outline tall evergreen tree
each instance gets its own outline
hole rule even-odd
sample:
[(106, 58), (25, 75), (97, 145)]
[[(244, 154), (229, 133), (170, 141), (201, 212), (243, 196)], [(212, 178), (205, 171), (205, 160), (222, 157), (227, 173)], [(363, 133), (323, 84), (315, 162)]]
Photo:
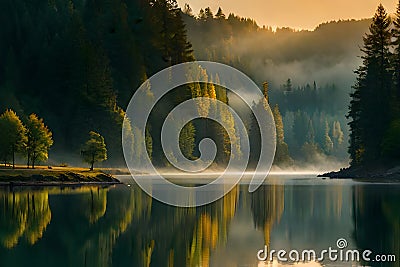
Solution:
[(334, 121), (332, 127), (331, 134), (333, 139), (334, 147), (336, 147), (336, 148), (343, 143), (344, 135), (339, 121)]
[(282, 117), (279, 108), (280, 107), (276, 104), (272, 110), (275, 122), (276, 130), (276, 151), (275, 156), (274, 163), (280, 165), (288, 165), (292, 163), (293, 161), (290, 156), (289, 153), (288, 146), (284, 139), (284, 127)]
[(214, 15), (213, 17), (213, 13), (210, 8), (211, 7), (207, 7), (207, 9), (206, 7), (204, 11), (205, 15), (205, 18), (208, 19), (213, 19)]
[[(393, 59), (394, 67), (394, 80), (395, 90), (397, 101), (400, 101), (400, 2), (399, 0), (394, 20), (393, 22), (394, 26), (392, 33), (393, 33), (393, 37), (394, 53)], [(395, 110), (397, 116), (400, 116), (399, 112), (400, 112), (399, 110)]]
[(362, 164), (376, 160), (382, 155), (381, 150), (382, 141), (390, 123), (390, 109), (385, 108), (390, 102), (392, 77), (390, 61), (391, 55), (389, 49), (391, 42), (391, 38), (390, 27), (391, 21), (383, 6), (379, 5), (369, 29), (370, 32), (363, 37), (364, 45), (361, 50), (364, 54), (363, 58), (363, 64), (354, 72), (358, 75), (356, 83), (353, 87), (354, 91), (351, 95), (352, 99), (350, 105), (350, 110), (347, 116), (352, 119), (349, 124), (351, 133), (349, 152), (353, 165)]
[(330, 130), (329, 125), (327, 119), (325, 122), (325, 127), (324, 144), (324, 149), (326, 153), (330, 154), (332, 151), (334, 147), (334, 144), (330, 136)]
[(383, 156), (396, 160), (400, 159), (400, 144), (399, 140), (400, 132), (400, 2), (399, 0), (393, 24), (392, 34), (393, 55), (392, 59), (393, 71), (393, 83), (392, 100), (390, 104), (391, 109), (390, 110), (392, 114), (390, 124), (388, 129), (384, 137), (382, 148)]
[(215, 16), (217, 19), (225, 19), (226, 17), (221, 8), (222, 7), (219, 7), (217, 12)]

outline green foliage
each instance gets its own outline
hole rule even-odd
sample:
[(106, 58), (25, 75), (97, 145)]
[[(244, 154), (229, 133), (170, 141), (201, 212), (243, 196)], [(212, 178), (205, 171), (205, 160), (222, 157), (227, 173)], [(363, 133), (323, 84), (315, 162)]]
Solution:
[(93, 170), (94, 164), (94, 163), (101, 162), (107, 159), (107, 152), (106, 145), (104, 141), (104, 138), (98, 133), (92, 131), (90, 132), (89, 133), (89, 138), (82, 148), (82, 152), (81, 153), (83, 157), (83, 161), (89, 164), (90, 164), (90, 170)]
[(275, 120), (276, 132), (277, 143), (284, 143), (284, 129), (283, 124), (282, 117), (279, 110), (279, 106), (277, 105), (275, 105), (272, 111), (273, 112), (274, 120)]
[(46, 161), (48, 158), (48, 153), (50, 148), (53, 144), (52, 133), (44, 123), (43, 119), (39, 119), (36, 114), (31, 114), (28, 118), (26, 125), (27, 131), (27, 137), (26, 150), (28, 161), (28, 169), (30, 164), (34, 168), (36, 162), (41, 161)]
[(272, 111), (274, 117), (276, 129), (276, 151), (274, 160), (274, 164), (281, 165), (290, 165), (294, 162), (293, 161), (290, 156), (288, 146), (284, 139), (284, 127), (281, 114), (280, 115), (279, 106), (275, 105)]
[(395, 119), (397, 120), (392, 121), (386, 134), (383, 141), (382, 148), (383, 155), (390, 158), (399, 159), (400, 157), (400, 144), (399, 140), (400, 134), (400, 119)]
[(215, 18), (220, 19), (224, 19), (226, 18), (225, 15), (222, 10), (221, 7), (219, 7), (217, 12), (215, 16)]
[(352, 165), (361, 165), (379, 160), (382, 155), (382, 146), (386, 132), (389, 126), (393, 109), (390, 106), (392, 102), (392, 68), (390, 60), (392, 56), (390, 51), (391, 39), (391, 34), (390, 30), (391, 22), (383, 6), (379, 5), (368, 32), (364, 38), (364, 47), (360, 50), (364, 53), (363, 60), (363, 64), (354, 72), (358, 75), (356, 83), (353, 87), (354, 91), (351, 95), (350, 109), (348, 115), (351, 120), (349, 124), (350, 128), (350, 144), (349, 151)]
[(193, 159), (193, 154), (195, 146), (195, 133), (196, 131), (194, 126), (192, 122), (187, 123), (182, 129), (180, 133), (179, 140), (179, 145), (183, 155), (187, 158), (189, 159)]
[(294, 139), (298, 142), (296, 143), (300, 146), (309, 140), (307, 140), (308, 127), (310, 124), (310, 120), (304, 112), (299, 111), (295, 114), (293, 130), (294, 132)]
[(339, 121), (334, 121), (333, 124), (332, 131), (332, 135), (334, 143), (334, 145), (336, 145), (337, 146), (342, 144), (344, 140), (344, 135)]
[(395, 102), (397, 102), (397, 105), (392, 105), (394, 106), (394, 110), (392, 111), (396, 113), (396, 116), (400, 116), (400, 104), (399, 106), (400, 100), (400, 2), (399, 0), (395, 16), (395, 18), (393, 22), (394, 26), (392, 30), (392, 34), (393, 40), (392, 44), (394, 47), (393, 63), (394, 65), (394, 83), (393, 81), (394, 86)]
[(10, 158), (12, 158), (13, 168), (15, 164), (15, 153), (21, 153), (24, 151), (27, 139), (26, 136), (26, 129), (17, 115), (14, 111), (10, 110), (6, 110), (0, 117), (0, 156), (0, 160), (6, 164)]
[[(92, 130), (102, 133), (108, 145), (109, 162), (115, 165), (122, 164), (121, 133), (123, 117), (123, 110), (137, 87), (149, 76), (170, 65), (193, 60), (191, 45), (187, 40), (181, 12), (175, 0), (147, 1), (103, 0), (95, 1), (40, 1), (34, 4), (22, 1), (5, 0), (0, 3), (0, 9), (8, 11), (0, 19), (3, 26), (0, 30), (3, 42), (0, 43), (0, 57), (3, 63), (0, 67), (0, 98), (7, 104), (0, 103), (0, 110), (10, 107), (21, 113), (40, 112), (52, 130), (56, 139), (57, 145), (55, 153), (59, 152), (76, 153), (86, 138), (86, 133)], [(158, 153), (160, 149), (155, 143), (154, 150)], [(148, 123), (153, 126), (155, 120)]]
[(151, 160), (152, 160), (153, 146), (153, 141), (152, 137), (150, 133), (150, 128), (148, 127), (146, 127), (146, 134), (145, 138), (146, 150), (148, 155), (150, 159)]
[[(221, 162), (227, 162), (231, 158), (241, 158), (240, 137), (236, 129), (233, 116), (229, 111), (228, 107), (223, 105), (218, 105), (217, 109), (217, 113), (223, 125), (225, 125), (225, 131), (219, 127), (219, 131), (217, 127), (217, 132), (222, 138), (222, 146), (223, 150), (222, 155)], [(226, 98), (228, 97), (223, 97)]]
[(125, 159), (128, 161), (132, 161), (134, 158), (134, 148), (135, 140), (133, 132), (132, 125), (129, 119), (125, 117), (125, 121), (123, 127), (124, 140), (123, 147), (124, 147)]
[(334, 144), (329, 134), (330, 134), (330, 130), (329, 125), (327, 120), (325, 123), (325, 136), (324, 149), (327, 154), (330, 154), (332, 151), (334, 147)]

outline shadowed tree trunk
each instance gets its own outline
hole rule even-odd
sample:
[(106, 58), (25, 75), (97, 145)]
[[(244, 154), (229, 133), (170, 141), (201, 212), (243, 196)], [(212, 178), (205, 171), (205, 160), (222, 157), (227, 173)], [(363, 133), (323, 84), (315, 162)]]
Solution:
[(35, 161), (36, 157), (35, 153), (33, 153), (31, 161), (32, 161), (32, 169), (36, 168), (35, 167)]
[(15, 169), (15, 148), (14, 144), (12, 149), (13, 163), (13, 169)]
[(94, 161), (95, 156), (93, 152), (92, 156), (92, 160), (91, 163), (90, 171), (93, 171), (94, 167), (94, 163), (95, 159)]

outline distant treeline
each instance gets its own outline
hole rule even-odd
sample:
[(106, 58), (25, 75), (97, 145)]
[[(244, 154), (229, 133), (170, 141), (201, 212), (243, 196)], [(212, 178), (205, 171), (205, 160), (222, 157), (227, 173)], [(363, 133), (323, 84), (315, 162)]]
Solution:
[(362, 35), (366, 32), (371, 19), (340, 21), (320, 24), (314, 31), (299, 31), (288, 28), (278, 28), (274, 30), (270, 27), (258, 26), (254, 20), (247, 18), (243, 18), (231, 13), (225, 15), (222, 9), (213, 11), (206, 8), (198, 14), (194, 14), (188, 5), (183, 10), (183, 18), (187, 26), (189, 41), (193, 44), (195, 59), (216, 61), (231, 65), (243, 71), (261, 85), (263, 81), (268, 80), (270, 84), (271, 89), (279, 87), (281, 83), (292, 77), (292, 82), (301, 85), (317, 80), (318, 84), (330, 84), (335, 83), (343, 93), (342, 99), (347, 100), (350, 87), (354, 80), (352, 72), (360, 63), (358, 46), (362, 44)]

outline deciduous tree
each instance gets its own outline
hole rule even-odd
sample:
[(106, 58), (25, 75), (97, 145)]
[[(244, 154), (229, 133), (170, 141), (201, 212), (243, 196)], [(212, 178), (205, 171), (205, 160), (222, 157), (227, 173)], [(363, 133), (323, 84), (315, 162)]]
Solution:
[(106, 145), (104, 139), (100, 134), (93, 131), (92, 131), (90, 132), (89, 133), (89, 138), (83, 147), (81, 153), (83, 157), (84, 162), (90, 164), (90, 170), (93, 171), (94, 165), (94, 163), (101, 162), (107, 159), (107, 152)]
[(5, 165), (11, 155), (13, 167), (15, 169), (15, 153), (22, 152), (26, 143), (26, 129), (17, 115), (14, 111), (10, 110), (6, 110), (0, 117), (0, 151), (1, 161), (2, 159)]
[(48, 153), (50, 148), (53, 144), (52, 133), (44, 123), (42, 118), (38, 118), (36, 114), (31, 114), (29, 117), (26, 125), (27, 129), (27, 136), (26, 151), (28, 160), (27, 165), (28, 169), (31, 163), (32, 168), (34, 168), (36, 162), (40, 161), (44, 161), (48, 159)]

